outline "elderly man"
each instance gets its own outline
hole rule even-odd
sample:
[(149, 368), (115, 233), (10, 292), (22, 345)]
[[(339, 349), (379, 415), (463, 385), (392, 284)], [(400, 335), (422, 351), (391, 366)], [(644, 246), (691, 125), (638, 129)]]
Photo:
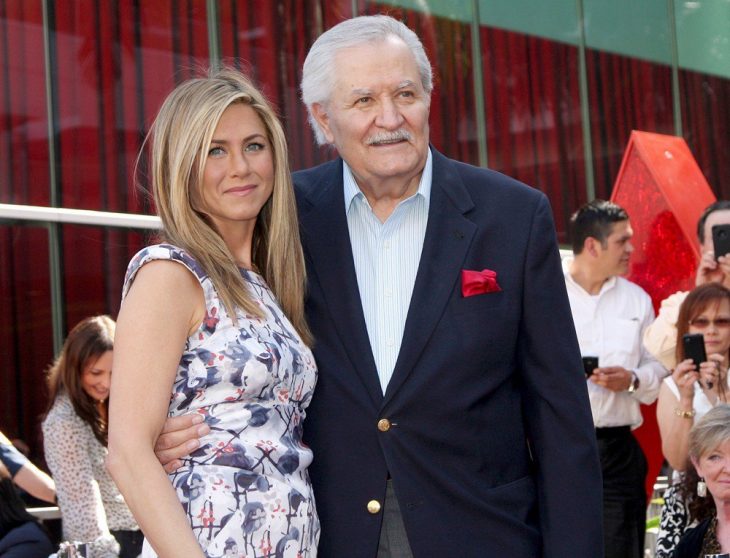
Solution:
[[(431, 67), (419, 38), (401, 23), (387, 16), (366, 16), (344, 21), (323, 34), (313, 45), (304, 64), (302, 91), (318, 141), (334, 146), (341, 158), (294, 175), (309, 279), (308, 315), (316, 340), (314, 350), (321, 376), (304, 427), (304, 436), (316, 454), (311, 470), (322, 528), (319, 556), (336, 558), (415, 557), (589, 557), (602, 555), (600, 471), (587, 394), (563, 279), (550, 208), (544, 195), (502, 175), (449, 160), (430, 146), (428, 121), (432, 83)], [(162, 437), (160, 448), (180, 443), (176, 433)], [(180, 453), (159, 451), (162, 462)]]

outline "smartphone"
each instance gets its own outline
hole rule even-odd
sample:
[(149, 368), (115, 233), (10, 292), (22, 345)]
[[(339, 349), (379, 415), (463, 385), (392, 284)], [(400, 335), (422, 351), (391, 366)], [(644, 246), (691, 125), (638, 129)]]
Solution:
[(730, 253), (730, 224), (720, 224), (712, 226), (712, 233), (713, 245), (715, 260), (719, 257)]
[(683, 351), (685, 359), (690, 358), (693, 360), (698, 371), (701, 363), (707, 361), (707, 357), (706, 355), (703, 334), (699, 333), (694, 334), (686, 334), (682, 336), (683, 347)]
[(595, 369), (598, 368), (598, 356), (583, 356), (582, 359), (585, 374), (586, 378), (592, 375)]

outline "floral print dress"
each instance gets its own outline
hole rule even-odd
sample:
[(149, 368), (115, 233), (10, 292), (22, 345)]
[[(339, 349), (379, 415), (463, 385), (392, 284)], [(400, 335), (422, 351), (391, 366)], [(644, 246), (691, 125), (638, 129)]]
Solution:
[[(144, 248), (130, 262), (124, 284), (126, 294), (138, 270), (146, 263), (156, 260), (170, 260), (184, 265), (199, 280), (205, 296), (206, 316), (200, 327), (186, 342), (172, 390), (168, 416), (176, 416), (191, 412), (201, 413), (212, 431), (201, 440), (201, 447), (184, 460), (184, 465), (170, 476), (194, 533), (207, 557), (286, 558), (311, 558), (316, 556), (319, 533), (319, 523), (307, 468), (312, 459), (312, 451), (302, 443), (302, 423), (316, 383), (317, 371), (312, 354), (281, 310), (273, 294), (261, 276), (252, 271), (242, 270), (242, 275), (265, 317), (261, 320), (238, 310), (236, 325), (221, 303), (210, 279), (192, 257), (181, 249), (171, 245), (161, 244)], [(144, 557), (156, 556), (146, 542)]]

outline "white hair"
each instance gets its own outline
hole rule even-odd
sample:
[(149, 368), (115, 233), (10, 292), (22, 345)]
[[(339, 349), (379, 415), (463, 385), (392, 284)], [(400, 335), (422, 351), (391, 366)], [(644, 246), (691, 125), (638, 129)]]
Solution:
[(317, 143), (322, 146), (327, 143), (324, 133), (313, 116), (312, 104), (325, 104), (329, 99), (335, 85), (334, 65), (335, 57), (340, 50), (359, 46), (365, 43), (373, 43), (382, 41), (391, 36), (401, 39), (408, 47), (413, 54), (418, 67), (422, 85), (427, 95), (431, 94), (433, 86), (431, 65), (420, 40), (414, 32), (401, 22), (389, 16), (383, 15), (357, 17), (343, 21), (326, 31), (314, 42), (305, 59), (301, 84), (302, 98), (308, 110), (310, 124), (314, 132)]

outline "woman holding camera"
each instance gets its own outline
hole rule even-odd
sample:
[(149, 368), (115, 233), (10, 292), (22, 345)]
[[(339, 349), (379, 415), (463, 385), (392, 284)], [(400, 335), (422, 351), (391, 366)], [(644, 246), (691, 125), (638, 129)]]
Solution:
[[(727, 385), (728, 355), (730, 348), (730, 290), (717, 283), (709, 283), (693, 289), (680, 308), (677, 324), (677, 365), (672, 374), (665, 379), (661, 387), (658, 399), (657, 414), (664, 455), (673, 469), (682, 471), (686, 463), (689, 432), (695, 420), (707, 412), (719, 402), (726, 402)], [(684, 354), (683, 336), (688, 333), (703, 335), (707, 360), (697, 368), (691, 358)]]
[[(687, 463), (690, 431), (697, 420), (718, 404), (727, 402), (730, 343), (730, 290), (718, 283), (708, 283), (692, 290), (681, 305), (677, 321), (676, 366), (671, 375), (665, 378), (660, 389), (657, 406), (657, 418), (661, 437), (663, 454), (672, 468), (677, 472), (684, 471)], [(688, 524), (685, 503), (679, 496), (676, 486), (672, 486), (665, 495), (665, 503), (657, 543), (656, 557), (661, 558), (669, 556)], [(688, 334), (703, 334), (704, 346), (707, 360), (698, 367), (684, 350), (683, 335)], [(674, 485), (681, 480), (679, 474), (675, 474)]]

